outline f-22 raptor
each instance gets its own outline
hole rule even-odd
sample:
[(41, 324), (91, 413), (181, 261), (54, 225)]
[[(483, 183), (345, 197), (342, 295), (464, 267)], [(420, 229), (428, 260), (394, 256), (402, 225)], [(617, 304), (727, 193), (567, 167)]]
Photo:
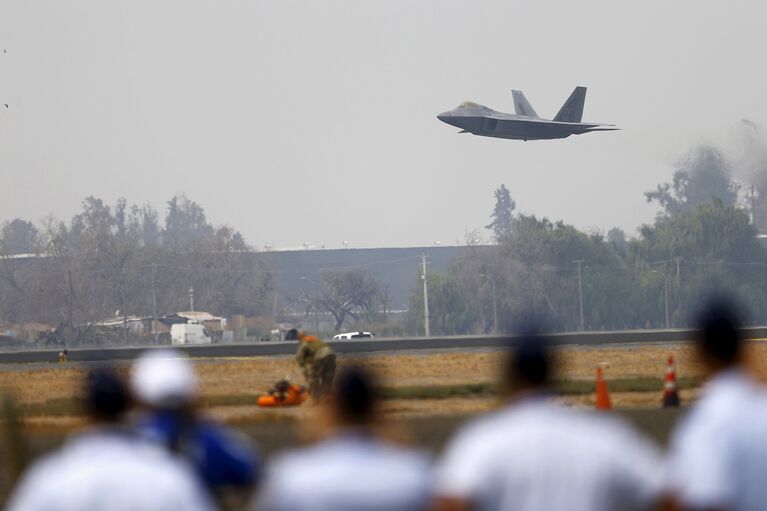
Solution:
[(526, 140), (559, 139), (575, 135), (597, 131), (611, 131), (620, 129), (610, 124), (581, 122), (587, 88), (578, 86), (572, 93), (554, 118), (550, 120), (540, 118), (521, 91), (517, 90), (512, 91), (516, 114), (510, 114), (496, 111), (485, 106), (470, 102), (465, 102), (455, 109), (438, 114), (438, 119), (448, 124), (461, 128), (460, 133), (471, 133), (475, 135), (509, 139)]

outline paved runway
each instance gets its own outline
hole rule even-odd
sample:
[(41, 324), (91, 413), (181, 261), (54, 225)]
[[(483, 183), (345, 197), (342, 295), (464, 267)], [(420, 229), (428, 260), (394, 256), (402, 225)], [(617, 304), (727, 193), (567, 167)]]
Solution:
[[(514, 344), (519, 338), (512, 336), (445, 336), (425, 338), (363, 339), (329, 342), (338, 354), (355, 354), (417, 350), (498, 348)], [(619, 345), (632, 343), (666, 343), (691, 341), (694, 331), (679, 329), (675, 330), (647, 330), (550, 334), (546, 336), (554, 345), (573, 346)], [(290, 355), (296, 351), (296, 342), (257, 342), (249, 343), (217, 344), (179, 347), (191, 356), (204, 358)], [(97, 348), (81, 348), (68, 350), (70, 362), (86, 362), (130, 360), (146, 349), (158, 349), (158, 346), (148, 347)], [(59, 349), (40, 350), (8, 351), (0, 352), (0, 364), (57, 362)], [(767, 326), (743, 329), (744, 339), (767, 339)]]

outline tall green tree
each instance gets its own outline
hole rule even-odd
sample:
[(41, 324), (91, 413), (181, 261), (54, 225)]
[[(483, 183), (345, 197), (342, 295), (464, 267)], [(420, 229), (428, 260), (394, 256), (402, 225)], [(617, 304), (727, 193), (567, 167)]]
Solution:
[[(478, 308), (461, 287), (459, 281), (450, 275), (433, 272), (429, 272), (427, 277), (429, 302), (430, 322), (431, 335), (448, 335), (473, 333), (477, 331), (480, 317)], [(423, 288), (419, 277), (418, 284), (410, 299), (407, 320), (408, 330), (414, 333), (423, 335), (424, 331), (424, 311)]]
[[(631, 243), (629, 256), (637, 267), (649, 266), (646, 271), (655, 273), (655, 285), (649, 279), (644, 282), (645, 287), (654, 285), (658, 296), (665, 292), (663, 276), (669, 279), (670, 311), (673, 323), (678, 326), (687, 322), (703, 299), (711, 293), (728, 290), (740, 296), (753, 318), (767, 319), (767, 254), (756, 238), (756, 231), (752, 224), (747, 211), (715, 200), (671, 216), (657, 219), (653, 225), (643, 226), (640, 230), (640, 237)], [(661, 303), (665, 300), (664, 296), (654, 301)], [(661, 265), (653, 264), (659, 261), (667, 261)]]
[(491, 223), (485, 227), (492, 231), (496, 241), (500, 241), (511, 233), (513, 222), (512, 223), (513, 212), (516, 208), (516, 203), (512, 198), (509, 191), (503, 183), (494, 193), (496, 203), (493, 211), (491, 215)]

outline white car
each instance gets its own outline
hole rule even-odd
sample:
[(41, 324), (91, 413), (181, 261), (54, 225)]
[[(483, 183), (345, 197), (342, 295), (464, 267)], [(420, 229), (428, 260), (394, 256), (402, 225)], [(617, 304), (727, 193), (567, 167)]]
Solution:
[(338, 334), (333, 337), (333, 340), (342, 340), (355, 339), (372, 338), (375, 336), (370, 332), (358, 331), (360, 332), (350, 332)]

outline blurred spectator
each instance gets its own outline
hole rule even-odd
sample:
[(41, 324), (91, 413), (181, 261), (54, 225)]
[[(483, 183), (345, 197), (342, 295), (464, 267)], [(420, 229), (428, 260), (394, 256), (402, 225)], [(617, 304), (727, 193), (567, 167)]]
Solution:
[(428, 459), (420, 454), (379, 439), (374, 432), (374, 425), (378, 417), (375, 391), (370, 376), (361, 369), (351, 368), (341, 374), (337, 382), (336, 395), (325, 402), (324, 409), (329, 415), (331, 435), (327, 439), (314, 446), (281, 455), (270, 467), (257, 502), (257, 509), (267, 511), (382, 511), (391, 510), (404, 511), (425, 509), (429, 499), (429, 481), (430, 465)]
[(214, 508), (207, 494), (186, 464), (181, 463), (162, 449), (142, 438), (121, 422), (129, 402), (126, 389), (121, 380), (111, 371), (97, 370), (88, 375), (86, 393), (86, 409), (92, 424), (87, 430), (71, 438), (61, 449), (38, 462), (26, 473), (11, 499), (7, 509), (14, 511), (83, 511), (122, 510), (173, 511), (180, 509), (206, 511)]
[(146, 437), (160, 443), (190, 462), (206, 485), (214, 492), (227, 488), (252, 486), (256, 481), (260, 464), (258, 456), (249, 441), (243, 436), (199, 415), (196, 407), (198, 396), (198, 380), (192, 364), (181, 352), (164, 349), (147, 351), (135, 361), (131, 378), (131, 385), (134, 396), (142, 410), (138, 419), (138, 426)]
[(651, 508), (659, 501), (662, 490), (661, 458), (657, 449), (617, 419), (606, 414), (558, 406), (546, 393), (552, 369), (552, 361), (543, 339), (530, 334), (508, 357), (504, 369), (504, 378), (510, 401), (506, 408), (471, 423), (452, 440), (438, 468), (436, 477), (437, 509), (446, 511), (475, 509), (490, 510), (553, 510), (590, 511)]
[(767, 486), (763, 483), (767, 471), (767, 401), (760, 385), (746, 370), (743, 343), (739, 334), (740, 320), (732, 302), (718, 298), (708, 303), (697, 320), (699, 330), (695, 347), (698, 358), (704, 368), (706, 382), (692, 411), (686, 416), (672, 436), (668, 465), (670, 492), (675, 500), (675, 508), (703, 510), (717, 509), (736, 510), (767, 509)]

